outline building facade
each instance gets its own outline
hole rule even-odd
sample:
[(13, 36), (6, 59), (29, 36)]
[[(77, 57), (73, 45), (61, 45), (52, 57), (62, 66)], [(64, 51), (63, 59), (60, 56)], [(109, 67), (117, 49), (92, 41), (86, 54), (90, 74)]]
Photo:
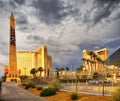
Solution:
[(52, 68), (52, 59), (50, 55), (48, 55), (47, 50), (47, 46), (42, 46), (35, 51), (30, 51), (32, 52), (28, 51), (18, 51), (17, 54), (17, 65), (18, 71), (20, 75), (24, 75), (31, 76), (30, 71), (33, 67), (34, 68), (39, 69), (37, 68), (42, 67), (44, 71), (43, 70), (42, 76), (49, 76), (50, 72), (51, 74)]
[(106, 48), (105, 48), (98, 50), (93, 50), (95, 51), (91, 50), (83, 50), (82, 55), (82, 60), (84, 68), (85, 71), (89, 71), (89, 73), (99, 72), (103, 72), (106, 68), (104, 64), (104, 63), (108, 57), (109, 55), (108, 49)]

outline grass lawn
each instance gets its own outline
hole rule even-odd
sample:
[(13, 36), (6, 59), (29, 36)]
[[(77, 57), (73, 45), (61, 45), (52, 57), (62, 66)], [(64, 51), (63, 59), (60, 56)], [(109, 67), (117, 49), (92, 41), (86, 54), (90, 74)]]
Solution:
[[(76, 101), (112, 101), (112, 98), (108, 96), (104, 96), (103, 98), (103, 96), (99, 96), (86, 94), (78, 93), (78, 100), (73, 100)], [(43, 97), (42, 98), (47, 100), (48, 101), (72, 101), (70, 98), (70, 94), (72, 93), (68, 92), (59, 91), (58, 93), (57, 91), (57, 94), (53, 96)], [(40, 91), (35, 88), (30, 88), (27, 90), (39, 96), (40, 95)]]

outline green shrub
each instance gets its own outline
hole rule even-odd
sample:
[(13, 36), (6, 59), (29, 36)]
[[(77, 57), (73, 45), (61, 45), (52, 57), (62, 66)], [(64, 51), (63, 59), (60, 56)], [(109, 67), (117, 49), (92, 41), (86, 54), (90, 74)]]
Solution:
[(25, 89), (29, 89), (30, 88), (27, 84), (25, 87)]
[(120, 101), (120, 88), (118, 88), (113, 94), (113, 96), (112, 94), (113, 101)]
[(31, 82), (27, 84), (25, 84), (25, 89), (29, 89), (31, 86), (31, 88), (35, 88), (35, 84)]
[(75, 93), (72, 93), (70, 96), (72, 100), (76, 100), (78, 97), (79, 96)]
[(58, 90), (62, 88), (61, 83), (56, 81), (57, 82), (53, 82), (49, 84), (51, 85), (48, 87), (55, 89), (56, 91), (60, 91)]
[(56, 90), (52, 88), (45, 88), (47, 89), (43, 89), (40, 94), (40, 96), (51, 96), (56, 94)]
[(25, 86), (26, 86), (26, 83), (23, 83), (20, 85)]
[(43, 88), (43, 86), (39, 86), (38, 85), (37, 90), (42, 90)]

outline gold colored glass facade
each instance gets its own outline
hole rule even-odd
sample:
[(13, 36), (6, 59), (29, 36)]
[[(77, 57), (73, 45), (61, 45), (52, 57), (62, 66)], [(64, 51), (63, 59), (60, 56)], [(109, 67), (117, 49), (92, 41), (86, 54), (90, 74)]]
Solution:
[(39, 69), (37, 68), (42, 67), (44, 70), (42, 74), (42, 76), (48, 76), (52, 70), (52, 60), (51, 55), (50, 57), (47, 53), (47, 46), (40, 46), (42, 47), (38, 48), (38, 50), (30, 52), (31, 51), (18, 51), (17, 54), (17, 68), (20, 75), (24, 75), (31, 76), (30, 71), (33, 67), (34, 68)]

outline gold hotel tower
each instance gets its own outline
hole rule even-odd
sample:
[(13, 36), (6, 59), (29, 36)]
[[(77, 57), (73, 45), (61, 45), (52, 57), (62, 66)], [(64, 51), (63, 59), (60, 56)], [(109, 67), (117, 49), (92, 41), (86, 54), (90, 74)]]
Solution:
[(19, 75), (23, 75), (32, 76), (30, 73), (30, 70), (33, 68), (39, 69), (37, 68), (42, 67), (44, 71), (42, 72), (42, 76), (49, 76), (52, 71), (52, 59), (50, 55), (48, 55), (47, 48), (48, 47), (44, 45), (40, 47), (36, 50), (34, 51), (18, 51), (17, 54), (17, 64)]

